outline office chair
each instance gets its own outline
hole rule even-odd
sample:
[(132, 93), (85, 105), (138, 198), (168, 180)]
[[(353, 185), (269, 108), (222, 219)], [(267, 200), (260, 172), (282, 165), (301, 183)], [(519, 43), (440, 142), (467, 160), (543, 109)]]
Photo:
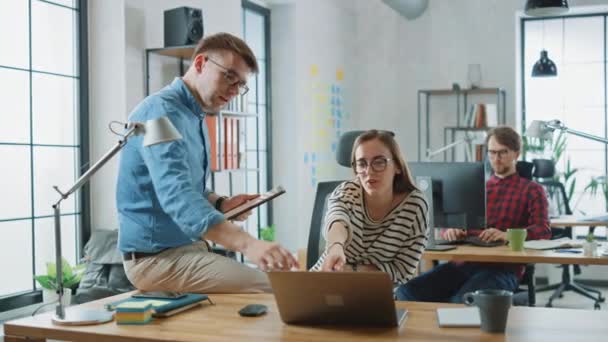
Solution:
[[(515, 290), (513, 301), (514, 305), (526, 306), (535, 306), (536, 302), (535, 275), (534, 277), (535, 269), (535, 264), (526, 264), (523, 276), (519, 287)], [(531, 180), (533, 179), (533, 173), (534, 165), (532, 162), (522, 161), (517, 161), (516, 166), (516, 170), (519, 176), (526, 179)], [(522, 295), (527, 295), (526, 298), (522, 298)]]
[[(317, 188), (311, 221), (307, 250), (307, 256), (306, 267), (309, 269), (314, 266), (325, 247), (325, 241), (321, 237), (321, 232), (325, 224), (324, 220), (327, 209), (327, 201), (329, 196), (342, 181), (318, 182)], [(340, 165), (351, 169), (351, 158), (352, 148), (357, 137), (366, 131), (359, 130), (346, 132), (341, 135), (338, 142), (336, 150), (336, 161)]]
[[(555, 173), (555, 166), (553, 160), (539, 159), (532, 160), (535, 165), (533, 177), (540, 180), (536, 181), (544, 187), (550, 204), (556, 210), (558, 215), (572, 215), (564, 185), (560, 182), (554, 179)], [(552, 307), (552, 303), (554, 299), (563, 297), (563, 293), (567, 291), (572, 291), (593, 300), (595, 309), (600, 309), (600, 303), (606, 301), (600, 291), (588, 287), (577, 283), (574, 279), (570, 271), (570, 265), (564, 264), (559, 266), (562, 268), (562, 279), (560, 283), (547, 285), (536, 289), (536, 292), (550, 291), (554, 290), (546, 305), (548, 307)], [(552, 239), (556, 239), (564, 237), (573, 238), (572, 227), (564, 228), (551, 228), (552, 234)], [(580, 274), (580, 265), (573, 265), (574, 275)]]

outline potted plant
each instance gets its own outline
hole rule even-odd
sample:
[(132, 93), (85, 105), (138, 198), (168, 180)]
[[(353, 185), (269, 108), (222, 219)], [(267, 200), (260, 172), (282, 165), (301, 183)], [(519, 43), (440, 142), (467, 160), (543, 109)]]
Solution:
[(269, 226), (261, 229), (260, 232), (260, 236), (262, 240), (267, 241), (271, 241), (269, 242), (275, 241), (275, 225), (273, 224)]
[(584, 255), (592, 257), (597, 256), (597, 248), (598, 246), (594, 235), (591, 231), (587, 234), (584, 244), (583, 242), (583, 247)]
[[(62, 258), (62, 274), (64, 293), (62, 300), (64, 305), (70, 305), (72, 291), (71, 288), (80, 282), (86, 264), (80, 264), (72, 267), (67, 260)], [(51, 262), (46, 263), (47, 275), (37, 275), (34, 277), (43, 289), (43, 302), (47, 303), (50, 302), (57, 301), (58, 296), (56, 292), (57, 290), (57, 279), (56, 264)]]

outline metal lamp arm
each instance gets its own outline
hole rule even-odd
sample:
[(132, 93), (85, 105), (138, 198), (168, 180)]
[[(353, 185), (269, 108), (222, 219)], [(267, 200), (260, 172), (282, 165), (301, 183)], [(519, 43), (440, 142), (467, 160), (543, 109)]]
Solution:
[(64, 193), (56, 186), (52, 187), (62, 196), (52, 207), (54, 212), (55, 237), (56, 281), (58, 300), (58, 304), (56, 308), (56, 315), (62, 319), (66, 316), (62, 301), (63, 293), (64, 289), (63, 284), (62, 255), (61, 240), (60, 203), (85, 184), (90, 178), (94, 174), (114, 156), (118, 152), (122, 149), (132, 135), (142, 133), (143, 125), (139, 123), (131, 123), (123, 136), (123, 139), (119, 140), (117, 144), (103, 156), (82, 175), (68, 191)]
[(436, 155), (441, 153), (454, 147), (462, 143), (464, 143), (470, 140), (471, 139), (465, 138), (457, 140), (455, 142), (451, 143), (440, 148), (434, 151), (428, 150), (427, 155), (427, 159), (429, 160)]
[(608, 139), (593, 135), (583, 132), (575, 130), (565, 127), (561, 121), (557, 120), (553, 120), (546, 123), (547, 127), (552, 129), (557, 130), (563, 131), (570, 134), (585, 138), (606, 144), (608, 144)]

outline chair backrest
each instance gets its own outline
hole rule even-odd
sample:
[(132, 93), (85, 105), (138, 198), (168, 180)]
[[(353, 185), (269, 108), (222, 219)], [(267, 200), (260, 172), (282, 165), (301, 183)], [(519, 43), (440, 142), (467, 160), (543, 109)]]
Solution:
[(517, 161), (516, 165), (516, 169), (519, 176), (527, 179), (532, 180), (534, 167), (534, 163), (526, 161)]
[[(537, 182), (545, 189), (549, 205), (549, 212), (550, 216), (561, 215), (572, 215), (572, 213), (566, 193), (565, 187), (561, 182), (553, 180), (541, 180)], [(567, 227), (565, 228), (551, 228), (552, 234), (552, 239), (564, 237), (572, 238), (572, 227)]]
[(309, 270), (317, 261), (325, 247), (325, 241), (321, 237), (322, 230), (325, 225), (325, 215), (327, 211), (327, 204), (329, 196), (342, 181), (330, 181), (326, 182), (318, 182), (313, 211), (309, 234), (307, 250), (307, 259), (306, 266)]

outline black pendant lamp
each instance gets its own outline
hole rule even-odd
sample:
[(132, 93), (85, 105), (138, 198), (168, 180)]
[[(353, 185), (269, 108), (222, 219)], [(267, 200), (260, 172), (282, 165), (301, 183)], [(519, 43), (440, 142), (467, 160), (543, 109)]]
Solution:
[(527, 0), (525, 8), (525, 14), (531, 16), (543, 16), (562, 15), (568, 12), (569, 9), (567, 0)]
[(546, 77), (557, 76), (557, 69), (555, 64), (552, 60), (548, 58), (548, 53), (545, 49), (541, 51), (540, 59), (534, 64), (532, 72), (532, 77)]

